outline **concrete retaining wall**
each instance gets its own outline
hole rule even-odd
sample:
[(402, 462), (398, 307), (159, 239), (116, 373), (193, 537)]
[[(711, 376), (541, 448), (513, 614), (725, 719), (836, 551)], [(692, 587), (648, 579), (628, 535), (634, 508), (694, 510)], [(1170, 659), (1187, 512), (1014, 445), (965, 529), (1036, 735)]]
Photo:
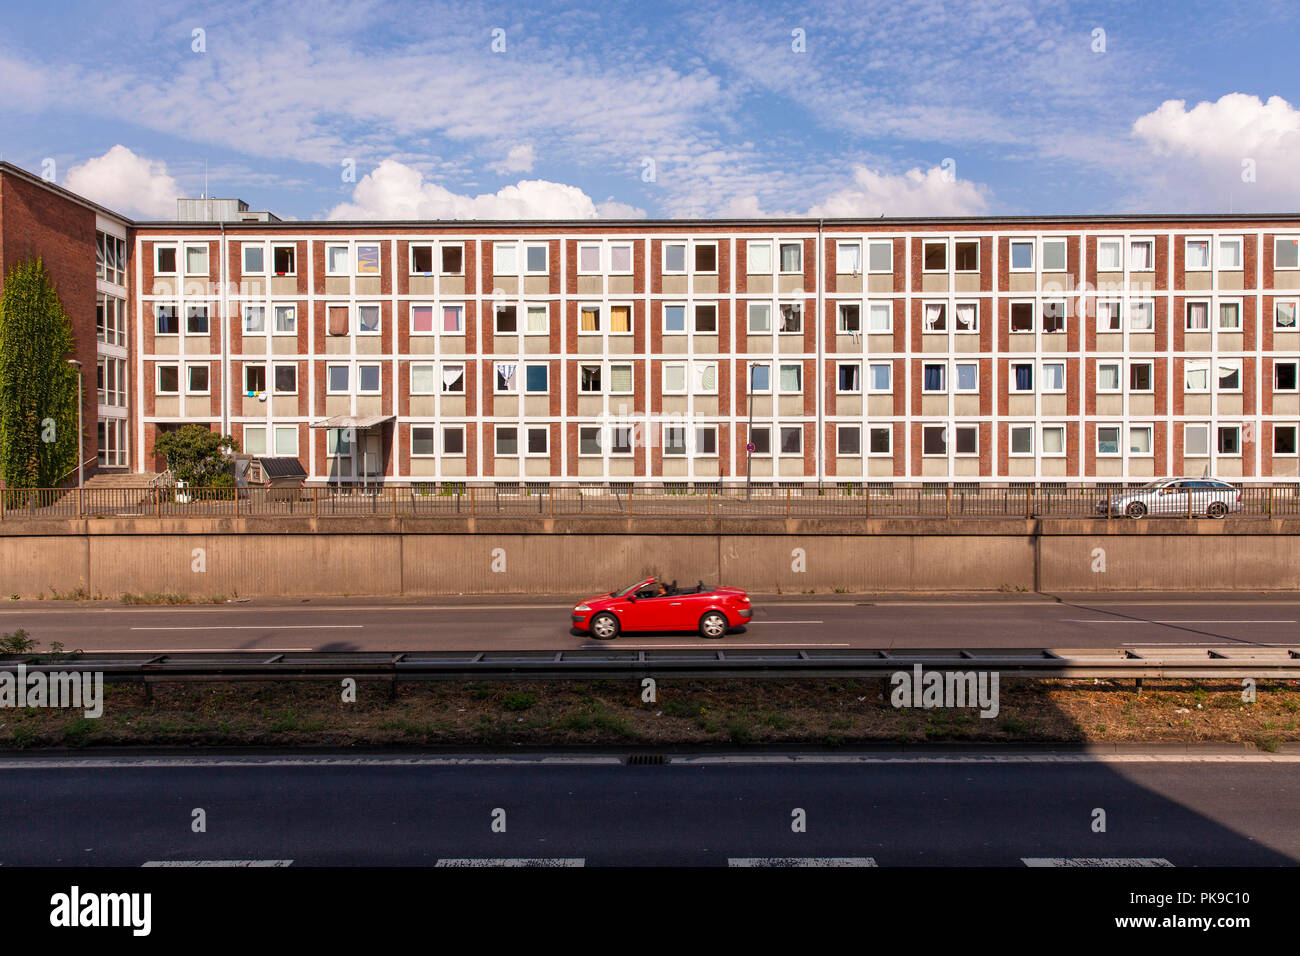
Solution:
[(0, 599), (15, 594), (27, 599), (80, 588), (112, 598), (128, 592), (171, 592), (195, 595), (276, 596), (533, 593), (559, 594), (601, 591), (650, 573), (787, 593), (1022, 589), (1026, 591), (1300, 589), (1300, 522), (1292, 521), (871, 521), (824, 519), (658, 523), (632, 519), (596, 519), (543, 526), (519, 519), (350, 521), (305, 519), (293, 524), (255, 519), (187, 519), (172, 521), (108, 520), (8, 523), (0, 535)]

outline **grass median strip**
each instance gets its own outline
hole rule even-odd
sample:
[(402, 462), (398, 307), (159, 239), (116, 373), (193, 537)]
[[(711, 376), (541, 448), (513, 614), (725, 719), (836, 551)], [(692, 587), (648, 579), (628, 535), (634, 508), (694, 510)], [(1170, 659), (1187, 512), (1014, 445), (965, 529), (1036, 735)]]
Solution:
[(660, 680), (655, 702), (642, 702), (639, 684), (632, 681), (423, 682), (400, 685), (390, 700), (388, 683), (359, 682), (355, 703), (343, 703), (338, 683), (153, 684), (150, 702), (137, 684), (105, 687), (103, 717), (92, 720), (73, 710), (0, 708), (0, 749), (161, 745), (316, 747), (373, 746), (521, 747), (771, 745), (841, 746), (898, 742), (1215, 742), (1252, 744), (1266, 753), (1300, 739), (1300, 680), (1260, 681), (1255, 702), (1243, 702), (1241, 685), (1233, 681), (1148, 680), (1139, 692), (1130, 681), (1003, 680), (997, 716), (983, 719), (975, 708), (893, 708), (882, 680)]

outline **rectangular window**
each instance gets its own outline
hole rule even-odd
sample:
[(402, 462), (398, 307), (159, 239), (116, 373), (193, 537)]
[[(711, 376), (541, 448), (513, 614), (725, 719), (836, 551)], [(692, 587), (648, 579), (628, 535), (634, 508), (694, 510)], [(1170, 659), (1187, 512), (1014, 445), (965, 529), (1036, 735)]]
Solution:
[(97, 339), (105, 344), (125, 346), (127, 342), (125, 300), (114, 296), (101, 293), (97, 295)]
[(412, 244), (409, 248), (409, 255), (410, 259), (409, 270), (411, 274), (429, 276), (433, 274), (433, 246), (429, 244)]
[(516, 377), (518, 369), (517, 363), (509, 362), (496, 362), (495, 366), (494, 379), (494, 389), (496, 393), (510, 393), (516, 391)]
[(923, 330), (929, 333), (946, 331), (946, 305), (942, 303), (932, 303), (924, 305)]
[(668, 394), (685, 394), (687, 390), (687, 367), (685, 363), (666, 363), (662, 366), (663, 384), (663, 393)]
[(444, 456), (453, 457), (463, 457), (465, 453), (465, 437), (464, 426), (443, 426), (442, 433), (442, 452)]
[(326, 367), (327, 381), (327, 393), (334, 394), (350, 394), (350, 365), (330, 365)]
[(278, 276), (289, 276), (296, 275), (296, 247), (292, 245), (278, 245), (272, 247), (272, 264), (273, 272)]
[(1273, 432), (1273, 454), (1278, 455), (1297, 455), (1297, 425), (1274, 425)]
[(157, 394), (179, 394), (179, 367), (175, 365), (158, 365), (156, 390)]
[(208, 308), (205, 304), (198, 306), (187, 306), (186, 333), (194, 335), (206, 335), (209, 331), (209, 319)]
[(1220, 455), (1231, 456), (1239, 456), (1241, 452), (1241, 431), (1240, 426), (1219, 426), (1217, 432), (1217, 450)]
[(581, 365), (579, 369), (579, 393), (596, 394), (601, 393), (601, 365)]
[(868, 440), (868, 452), (872, 455), (888, 455), (892, 453), (892, 428), (888, 426), (869, 427)]
[(254, 397), (266, 391), (266, 367), (262, 365), (244, 365), (244, 391), (247, 396)]
[(518, 332), (517, 313), (517, 307), (512, 304), (497, 304), (494, 309), (496, 334), (514, 334)]
[(373, 394), (381, 391), (381, 367), (376, 364), (364, 364), (358, 366), (358, 392), (364, 394)]
[(186, 275), (199, 275), (204, 276), (208, 275), (208, 245), (185, 246), (186, 270)]
[(869, 331), (873, 333), (887, 333), (892, 332), (892, 304), (885, 302), (874, 302), (869, 304)]
[(1208, 239), (1188, 239), (1185, 246), (1186, 254), (1186, 262), (1185, 269), (1189, 271), (1204, 271), (1210, 269), (1210, 243)]
[(441, 376), (442, 392), (446, 394), (465, 394), (465, 370), (462, 364), (448, 364), (442, 366)]
[(781, 455), (796, 455), (802, 453), (802, 441), (803, 431), (802, 426), (783, 426), (779, 428), (780, 451)]
[(837, 386), (839, 392), (856, 394), (861, 392), (861, 365), (857, 363), (839, 363), (837, 367)]
[(1122, 306), (1119, 301), (1111, 300), (1098, 300), (1097, 308), (1098, 332), (1118, 332), (1122, 330)]
[(1097, 246), (1098, 254), (1097, 271), (1117, 272), (1123, 269), (1122, 255), (1123, 245), (1121, 239), (1100, 239)]
[(298, 457), (298, 427), (293, 425), (287, 426), (275, 426), (274, 431), (275, 453), (276, 457)]
[(583, 244), (578, 246), (578, 273), (588, 275), (601, 273), (601, 246), (593, 244)]
[(1010, 246), (1010, 271), (1034, 271), (1034, 241), (1011, 241)]
[(601, 436), (601, 428), (593, 426), (580, 426), (579, 431), (579, 456), (600, 456), (602, 447)]
[(1044, 333), (1062, 332), (1066, 331), (1066, 302), (1062, 300), (1048, 300), (1043, 303), (1042, 321)]
[(1184, 457), (1205, 457), (1209, 455), (1209, 440), (1210, 426), (1201, 424), (1186, 424), (1184, 428)]
[(332, 305), (327, 307), (327, 331), (329, 336), (346, 336), (349, 331), (349, 307), (344, 305)]
[(1065, 455), (1065, 426), (1043, 426), (1042, 431), (1041, 454), (1046, 457), (1061, 457)]
[(379, 305), (357, 305), (358, 330), (359, 334), (380, 334), (380, 324), (381, 309)]
[(177, 249), (173, 246), (155, 246), (155, 273), (161, 275), (174, 275), (177, 271)]
[(954, 245), (954, 261), (955, 271), (968, 273), (977, 272), (979, 268), (979, 242), (975, 240), (955, 240)]
[(290, 306), (276, 305), (274, 309), (274, 334), (296, 334), (296, 306)]
[(836, 270), (838, 274), (859, 274), (862, 270), (862, 261), (861, 244), (857, 242), (839, 242), (836, 248)]
[(532, 335), (549, 333), (549, 311), (547, 305), (527, 305), (526, 310), (526, 333)]
[(1034, 452), (1034, 425), (1011, 425), (1010, 430), (1010, 455), (1015, 456), (1032, 456)]
[(1138, 300), (1130, 303), (1130, 330), (1135, 332), (1150, 331), (1154, 330), (1154, 303), (1148, 300)]
[(779, 368), (779, 390), (783, 393), (802, 393), (802, 364), (782, 364)]
[(1149, 456), (1152, 452), (1152, 428), (1148, 426), (1134, 426), (1129, 428), (1129, 454), (1140, 456)]
[(412, 426), (411, 431), (411, 457), (431, 457), (435, 454), (434, 437), (434, 428), (430, 426)]
[(1237, 302), (1221, 302), (1219, 306), (1219, 329), (1226, 331), (1237, 331), (1241, 329), (1241, 304)]
[(616, 275), (629, 275), (633, 273), (632, 258), (632, 246), (627, 244), (611, 244), (610, 249), (610, 273)]
[(772, 270), (772, 244), (768, 241), (750, 241), (747, 245), (747, 273), (756, 275), (763, 274), (770, 274)]
[(209, 394), (209, 365), (205, 364), (186, 364), (187, 382), (187, 394)]
[(682, 305), (665, 305), (664, 310), (664, 331), (667, 334), (686, 332), (686, 307)]
[(1186, 306), (1186, 323), (1185, 327), (1187, 331), (1209, 331), (1209, 303), (1204, 301), (1187, 301)]
[(609, 330), (611, 334), (631, 334), (632, 330), (632, 309), (630, 305), (613, 305), (609, 307), (610, 325)]
[(1097, 392), (1117, 392), (1121, 390), (1120, 378), (1121, 372), (1120, 363), (1102, 362), (1097, 364)]
[(717, 367), (715, 362), (698, 362), (693, 364), (692, 368), (694, 379), (693, 386), (696, 394), (717, 394)]
[(1120, 455), (1120, 426), (1099, 426), (1097, 430), (1097, 455)]
[(1192, 393), (1204, 393), (1209, 391), (1209, 382), (1210, 362), (1206, 360), (1187, 360), (1184, 366), (1184, 391)]
[(751, 301), (747, 303), (748, 331), (752, 334), (769, 334), (771, 330), (771, 304), (766, 302), (757, 302)]
[(946, 455), (948, 450), (948, 430), (946, 426), (922, 426), (922, 454), (926, 456)]
[(410, 308), (410, 325), (412, 334), (433, 334), (433, 318), (434, 310), (432, 306), (427, 305), (419, 306), (413, 304)]
[(579, 333), (597, 333), (601, 331), (600, 316), (600, 307), (595, 305), (579, 306)]
[(868, 251), (869, 257), (868, 262), (870, 273), (892, 273), (893, 269), (892, 263), (893, 245), (892, 241), (874, 241), (868, 243)]
[(1275, 329), (1286, 331), (1295, 331), (1297, 327), (1296, 323), (1297, 317), (1297, 300), (1277, 300), (1275, 304)]
[(787, 303), (779, 305), (780, 323), (779, 332), (785, 334), (802, 333), (802, 303)]
[(1042, 244), (1042, 269), (1046, 272), (1061, 272), (1067, 270), (1067, 244), (1065, 239), (1043, 239)]
[(297, 367), (294, 363), (287, 365), (275, 365), (273, 370), (274, 382), (274, 391), (278, 394), (293, 394), (297, 392)]
[(1280, 270), (1300, 269), (1300, 238), (1275, 238), (1275, 253), (1274, 268)]
[(1011, 392), (1023, 392), (1032, 391), (1034, 387), (1034, 367), (1032, 363), (1014, 363), (1010, 366), (1011, 372)]
[(715, 243), (701, 243), (697, 242), (694, 246), (695, 273), (717, 273), (717, 248)]
[(836, 450), (838, 456), (856, 456), (861, 454), (861, 427), (856, 425), (838, 425), (836, 432)]
[(923, 364), (923, 392), (941, 392), (946, 390), (946, 364)]
[(495, 455), (500, 456), (514, 456), (518, 454), (518, 431), (516, 426), (497, 426), (495, 430)]
[(770, 428), (766, 426), (754, 426), (749, 429), (749, 444), (754, 445), (753, 455), (769, 455), (771, 452), (771, 445)]
[(663, 429), (663, 452), (665, 456), (679, 457), (686, 455), (686, 428), (682, 426), (669, 426), (665, 425)]
[(530, 426), (525, 429), (526, 439), (526, 454), (532, 456), (544, 456), (549, 454), (549, 427), (543, 426)]
[(1012, 332), (1030, 333), (1034, 332), (1034, 302), (1013, 302), (1010, 306), (1010, 328)]
[(267, 453), (267, 429), (263, 426), (257, 426), (245, 425), (243, 432), (243, 451), (247, 454), (260, 456)]
[(1283, 392), (1292, 392), (1297, 391), (1297, 373), (1299, 364), (1295, 361), (1274, 361), (1274, 391)]
[(528, 394), (543, 394), (549, 391), (549, 366), (545, 364), (531, 364), (526, 366), (525, 373), (525, 389)]
[(612, 364), (609, 369), (609, 394), (631, 394), (633, 390), (633, 368), (631, 364)]
[(696, 304), (695, 309), (695, 333), (717, 333), (717, 305), (706, 305)]
[(947, 271), (947, 241), (925, 241), (923, 245), (923, 270), (927, 272), (938, 272)]
[(1130, 256), (1129, 265), (1130, 271), (1152, 271), (1154, 267), (1154, 241), (1149, 239), (1142, 239), (1130, 241), (1129, 252)]
[(440, 245), (441, 273), (445, 275), (462, 275), (464, 270), (463, 245), (447, 245)]
[(751, 363), (749, 367), (750, 381), (750, 389), (752, 393), (767, 393), (771, 391), (771, 366), (766, 363)]
[(331, 245), (326, 247), (326, 274), (336, 276), (346, 275), (350, 274), (349, 265), (349, 248), (345, 245)]
[(970, 362), (956, 363), (956, 392), (978, 392), (978, 364)]
[(1242, 363), (1240, 359), (1234, 360), (1221, 360), (1218, 365), (1218, 392), (1241, 392)]
[(700, 426), (695, 429), (695, 454), (701, 456), (717, 456), (717, 431), (716, 426)]
[(548, 246), (544, 244), (526, 246), (525, 260), (526, 272), (533, 275), (546, 274), (548, 270)]
[(954, 331), (958, 333), (973, 333), (978, 331), (978, 306), (974, 303), (959, 303), (955, 306), (954, 325)]
[(667, 274), (684, 274), (686, 270), (686, 243), (663, 243), (663, 272)]
[(265, 333), (265, 307), (259, 306), (245, 305), (243, 313), (243, 334)]
[(891, 392), (892, 363), (884, 363), (874, 363), (869, 366), (869, 375), (870, 391), (875, 392)]
[(860, 304), (855, 303), (839, 303), (837, 310), (838, 321), (837, 330), (842, 333), (859, 333), (861, 329)]
[(1065, 392), (1065, 364), (1058, 362), (1045, 362), (1042, 366), (1042, 392)]
[(1151, 362), (1130, 362), (1129, 369), (1129, 388), (1131, 392), (1148, 392), (1153, 390), (1153, 367)]
[(463, 321), (464, 314), (462, 306), (445, 306), (443, 309), (443, 332), (446, 334), (458, 334), (462, 333), (464, 328)]
[(518, 243), (508, 242), (493, 243), (493, 275), (517, 276), (519, 272), (518, 251)]
[(411, 363), (410, 368), (410, 395), (432, 395), (435, 391), (435, 372), (433, 363)]
[(610, 451), (611, 455), (632, 455), (634, 444), (634, 428), (630, 426), (614, 426), (610, 428), (611, 446)]
[(802, 271), (802, 243), (780, 243), (780, 262), (781, 272), (786, 274), (793, 273), (798, 273)]
[(380, 246), (376, 244), (359, 244), (356, 248), (356, 275), (361, 276), (377, 276), (381, 275), (380, 258)]
[[(354, 429), (332, 428), (326, 430), (327, 442), (327, 456), (333, 457), (351, 456), (353, 447), (352, 436)], [(428, 454), (432, 454), (432, 439), (430, 429)]]
[(242, 274), (260, 275), (265, 273), (265, 247), (261, 244), (251, 244), (245, 243), (241, 245), (242, 257)]
[(1235, 237), (1220, 237), (1218, 243), (1219, 262), (1218, 270), (1237, 271), (1243, 269), (1243, 258), (1242, 251), (1243, 241), (1241, 236)]

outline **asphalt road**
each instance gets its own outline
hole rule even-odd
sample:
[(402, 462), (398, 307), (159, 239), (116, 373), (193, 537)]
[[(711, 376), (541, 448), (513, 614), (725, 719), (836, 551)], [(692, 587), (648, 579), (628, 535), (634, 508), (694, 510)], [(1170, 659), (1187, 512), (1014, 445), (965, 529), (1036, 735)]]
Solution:
[[(853, 759), (687, 757), (663, 766), (627, 766), (618, 756), (561, 759), (467, 758), (7, 758), (0, 762), (1, 865), (155, 865), (221, 861), (289, 865), (478, 865), (529, 860), (558, 865), (719, 865), (804, 860), (898, 866), (921, 865), (1026, 866), (1028, 861), (1141, 861), (1178, 867), (1216, 865), (1296, 865), (1300, 852), (1295, 813), (1300, 796), (1300, 756), (1098, 758), (1081, 756), (945, 757), (930, 753)], [(204, 810), (207, 832), (194, 833), (194, 809)], [(805, 833), (792, 829), (795, 811), (804, 811)], [(1105, 832), (1093, 832), (1097, 809), (1105, 812)], [(493, 820), (504, 820), (505, 832), (493, 832)]]
[[(1005, 598), (841, 599), (755, 596), (755, 616), (749, 628), (719, 641), (707, 641), (694, 634), (625, 634), (612, 644), (625, 650), (694, 647), (846, 648), (933, 647), (1007, 648), (1026, 647), (1081, 648), (1165, 645), (1196, 646), (1300, 644), (1300, 598), (1247, 595), (1209, 596), (1145, 594), (1134, 596), (1013, 596)], [(435, 650), (558, 650), (610, 646), (572, 633), (568, 623), (569, 599), (474, 598), (474, 603), (432, 600), (426, 603), (392, 603), (326, 598), (295, 603), (265, 601), (212, 606), (124, 607), (116, 604), (35, 602), (0, 607), (0, 634), (23, 628), (44, 646), (59, 641), (66, 649), (156, 651), (255, 649), (269, 651), (314, 650), (420, 651)]]

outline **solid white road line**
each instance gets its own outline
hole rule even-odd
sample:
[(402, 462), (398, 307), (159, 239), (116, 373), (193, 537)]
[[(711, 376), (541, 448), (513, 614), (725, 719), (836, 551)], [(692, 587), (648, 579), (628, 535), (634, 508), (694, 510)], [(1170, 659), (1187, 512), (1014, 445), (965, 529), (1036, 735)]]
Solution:
[[(704, 648), (724, 650), (741, 650), (761, 648), (789, 649), (808, 648), (845, 648), (853, 646), (848, 643), (756, 643), (736, 644), (732, 643), (721, 645), (717, 640), (707, 642), (668, 644), (636, 644), (617, 642), (612, 649), (635, 650), (662, 649), (693, 649)], [(579, 649), (601, 649), (611, 646), (605, 643), (597, 644), (589, 643), (584, 645)]]
[(227, 630), (276, 630), (299, 629), (315, 630), (328, 629), (362, 629), (366, 625), (280, 625), (268, 624), (266, 625), (245, 625), (239, 626), (229, 625), (185, 626), (135, 626), (128, 628), (133, 631), (164, 631)]
[(506, 858), (502, 859), (488, 858), (451, 858), (437, 860), (435, 867), (585, 867), (585, 858)]
[(265, 653), (305, 652), (315, 650), (311, 647), (258, 647), (235, 647), (201, 648), (186, 647), (178, 648), (151, 648), (129, 649), (112, 648), (93, 652), (97, 655), (120, 653), (140, 653), (161, 654), (184, 653), (215, 653), (234, 652)]
[(1022, 862), (1029, 867), (1173, 867), (1174, 865), (1164, 858), (1022, 858)]
[(1125, 620), (1103, 619), (1065, 619), (1070, 623), (1134, 625), (1148, 624), (1165, 625), (1204, 624), (1296, 624), (1297, 620)]
[(822, 858), (728, 858), (728, 867), (877, 867), (876, 860), (871, 857), (826, 857)]
[(1255, 752), (1212, 754), (1183, 753), (1179, 754), (1098, 752), (1094, 753), (996, 754), (947, 754), (937, 755), (915, 754), (861, 754), (731, 755), (668, 756), (668, 764), (703, 765), (881, 764), (1064, 764), (1091, 763), (1112, 764), (1151, 763), (1300, 763), (1300, 753), (1290, 754)]
[(192, 860), (188, 861), (148, 861), (142, 864), (143, 867), (163, 868), (178, 867), (253, 867), (257, 868), (270, 867), (287, 867), (292, 864), (293, 860)]
[(270, 757), (263, 759), (244, 757), (138, 757), (134, 756), (42, 759), (34, 758), (0, 759), (0, 770), (67, 769), (78, 770), (97, 769), (168, 769), (201, 767), (205, 768), (384, 767), (542, 766), (624, 766), (623, 758), (616, 755), (557, 755), (540, 757), (472, 756), (423, 757), (349, 756)]
[(745, 626), (757, 624), (823, 624), (824, 622), (820, 620), (764, 620), (760, 621), (756, 620), (750, 620)]

